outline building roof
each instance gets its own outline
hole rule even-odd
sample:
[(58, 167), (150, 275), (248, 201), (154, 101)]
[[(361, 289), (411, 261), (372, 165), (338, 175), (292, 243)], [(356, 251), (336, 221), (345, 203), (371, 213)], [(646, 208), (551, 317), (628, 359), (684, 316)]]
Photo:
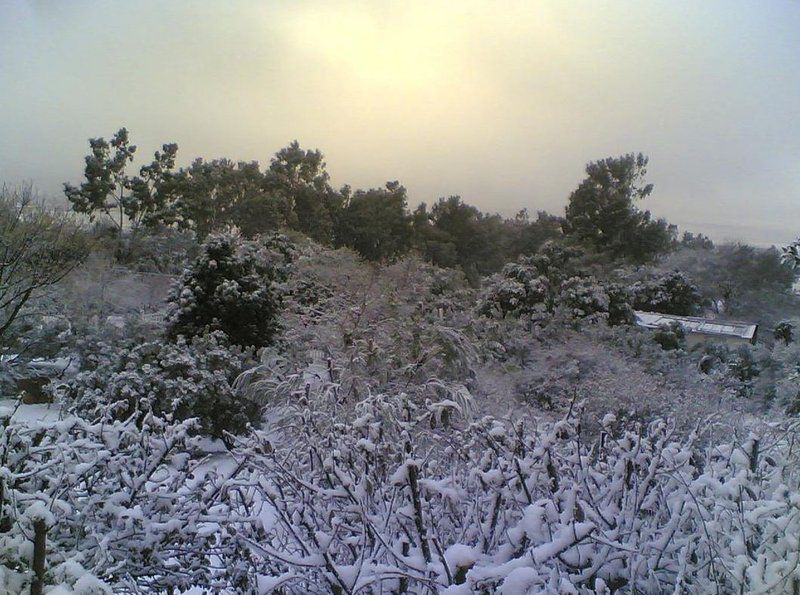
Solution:
[(635, 311), (636, 324), (648, 328), (657, 328), (668, 325), (674, 321), (682, 325), (686, 332), (715, 336), (734, 337), (752, 341), (759, 325), (747, 322), (712, 319), (697, 317), (681, 316), (651, 312)]

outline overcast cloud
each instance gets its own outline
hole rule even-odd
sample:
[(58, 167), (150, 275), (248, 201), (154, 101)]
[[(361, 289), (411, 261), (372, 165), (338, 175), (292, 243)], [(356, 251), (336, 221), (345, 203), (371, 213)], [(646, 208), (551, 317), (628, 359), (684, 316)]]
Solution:
[(178, 142), (182, 164), (197, 156), (268, 161), (272, 153), (296, 137), (304, 147), (323, 149), (334, 183), (368, 188), (398, 178), (409, 190), (412, 204), (456, 193), (482, 209), (510, 215), (522, 208), (560, 213), (589, 160), (636, 150), (649, 155), (654, 194), (644, 206), (682, 227), (723, 239), (742, 239), (763, 244), (788, 242), (800, 233), (800, 3), (794, 2), (350, 2), (189, 2), (72, 2), (0, 0), (0, 180), (13, 183), (31, 179), (43, 193), (58, 195), (62, 181), (79, 181), (89, 136), (109, 136), (124, 124), (145, 157), (164, 142)]

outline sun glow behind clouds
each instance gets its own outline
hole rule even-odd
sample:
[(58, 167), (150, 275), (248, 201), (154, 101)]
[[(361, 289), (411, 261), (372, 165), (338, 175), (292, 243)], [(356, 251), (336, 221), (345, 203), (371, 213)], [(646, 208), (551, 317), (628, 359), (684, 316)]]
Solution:
[(486, 109), (493, 96), (492, 86), (481, 71), (470, 67), (467, 41), (464, 30), (455, 23), (453, 13), (429, 7), (426, 11), (414, 4), (404, 4), (402, 10), (391, 8), (370, 11), (359, 4), (343, 6), (321, 5), (304, 6), (293, 11), (285, 22), (287, 38), (298, 62), (308, 71), (299, 74), (321, 79), (339, 117), (332, 114), (332, 121), (343, 117), (358, 127), (358, 118), (387, 130), (396, 127), (418, 129), (422, 126), (446, 127), (449, 120), (461, 120), (470, 113), (477, 115)]
[(305, 49), (324, 61), (328, 67), (348, 76), (354, 82), (358, 81), (372, 85), (400, 88), (406, 91), (425, 88), (440, 79), (455, 67), (452, 54), (447, 51), (453, 40), (446, 29), (429, 16), (422, 21), (403, 19), (397, 22), (371, 12), (322, 6), (293, 13), (288, 22), (289, 30), (299, 49)]
[(725, 6), (667, 1), (582, 3), (554, 0), (455, 1), (323, 0), (181, 0), (108, 3), (101, 12), (89, 0), (0, 2), (0, 181), (34, 180), (45, 192), (59, 193), (62, 180), (77, 181), (88, 136), (108, 135), (121, 125), (129, 127), (144, 156), (164, 141), (177, 141), (181, 160), (198, 156), (267, 161), (272, 153), (292, 139), (324, 150), (334, 182), (365, 188), (396, 178), (408, 186), (412, 203), (457, 193), (479, 208), (511, 214), (523, 207), (561, 212), (587, 161), (634, 150), (649, 153), (655, 192), (647, 206), (658, 215), (703, 229), (701, 223), (731, 224), (746, 220), (762, 225), (800, 220), (795, 169), (800, 152), (799, 4), (728, 2)]
[[(376, 175), (372, 183), (380, 183), (380, 176), (398, 176), (421, 194), (419, 200), (432, 200), (431, 193), (494, 193), (501, 179), (486, 180), (486, 163), (501, 153), (504, 167), (515, 168), (529, 164), (529, 156), (515, 144), (521, 134), (532, 134), (527, 146), (534, 147), (554, 126), (546, 111), (553, 106), (545, 89), (557, 80), (564, 84), (563, 65), (574, 58), (583, 43), (564, 44), (565, 30), (545, 7), (530, 8), (524, 3), (508, 3), (504, 11), (489, 3), (429, 3), (407, 2), (400, 4), (300, 4), (279, 17), (267, 11), (262, 18), (281, 37), (288, 50), (285, 59), (295, 65), (292, 100), (308, 106), (306, 119), (295, 123), (315, 128), (315, 141), (325, 148), (331, 165), (349, 181), (358, 168), (372, 170)], [(456, 164), (461, 173), (458, 185), (434, 165), (445, 161)], [(337, 164), (337, 156), (359, 150), (359, 160), (346, 159)], [(537, 88), (520, 91), (532, 79), (540, 81)], [(315, 80), (312, 100), (307, 94), (307, 80)], [(397, 157), (391, 165), (385, 161), (389, 152)], [(412, 176), (422, 181), (416, 188)]]

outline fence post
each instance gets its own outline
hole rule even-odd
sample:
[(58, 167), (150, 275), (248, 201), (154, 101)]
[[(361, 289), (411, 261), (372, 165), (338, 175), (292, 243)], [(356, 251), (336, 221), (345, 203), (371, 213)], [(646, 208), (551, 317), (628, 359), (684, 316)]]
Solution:
[(45, 567), (47, 526), (44, 520), (38, 519), (33, 522), (34, 534), (33, 570), (34, 576), (30, 592), (31, 595), (43, 595)]

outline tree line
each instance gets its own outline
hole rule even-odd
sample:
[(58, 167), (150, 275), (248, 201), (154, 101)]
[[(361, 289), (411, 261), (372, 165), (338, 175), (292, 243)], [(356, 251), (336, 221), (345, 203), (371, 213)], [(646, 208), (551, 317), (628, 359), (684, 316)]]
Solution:
[(613, 258), (642, 263), (667, 250), (675, 243), (676, 230), (663, 219), (654, 220), (648, 211), (639, 209), (637, 203), (652, 193), (652, 185), (644, 182), (648, 160), (643, 154), (629, 154), (587, 164), (586, 177), (570, 197), (563, 217), (540, 211), (532, 218), (525, 209), (512, 218), (485, 213), (456, 196), (443, 197), (429, 207), (424, 202), (411, 212), (405, 187), (393, 180), (378, 188), (355, 190), (346, 185), (336, 190), (331, 184), (322, 152), (303, 149), (296, 140), (277, 152), (264, 170), (257, 161), (207, 160), (198, 157), (186, 167), (176, 167), (177, 143), (166, 144), (135, 174), (128, 171), (137, 151), (124, 127), (108, 141), (103, 138), (89, 139), (90, 154), (85, 157), (84, 180), (79, 186), (64, 184), (64, 193), (75, 211), (90, 217), (104, 216), (118, 231), (170, 227), (193, 230), (200, 239), (217, 230), (236, 226), (246, 238), (284, 228), (298, 231), (325, 245), (352, 248), (367, 260), (387, 261), (417, 249), (427, 260), (444, 267), (461, 267), (471, 281), (498, 270), (507, 262), (519, 256), (534, 254), (547, 240), (563, 240)]

